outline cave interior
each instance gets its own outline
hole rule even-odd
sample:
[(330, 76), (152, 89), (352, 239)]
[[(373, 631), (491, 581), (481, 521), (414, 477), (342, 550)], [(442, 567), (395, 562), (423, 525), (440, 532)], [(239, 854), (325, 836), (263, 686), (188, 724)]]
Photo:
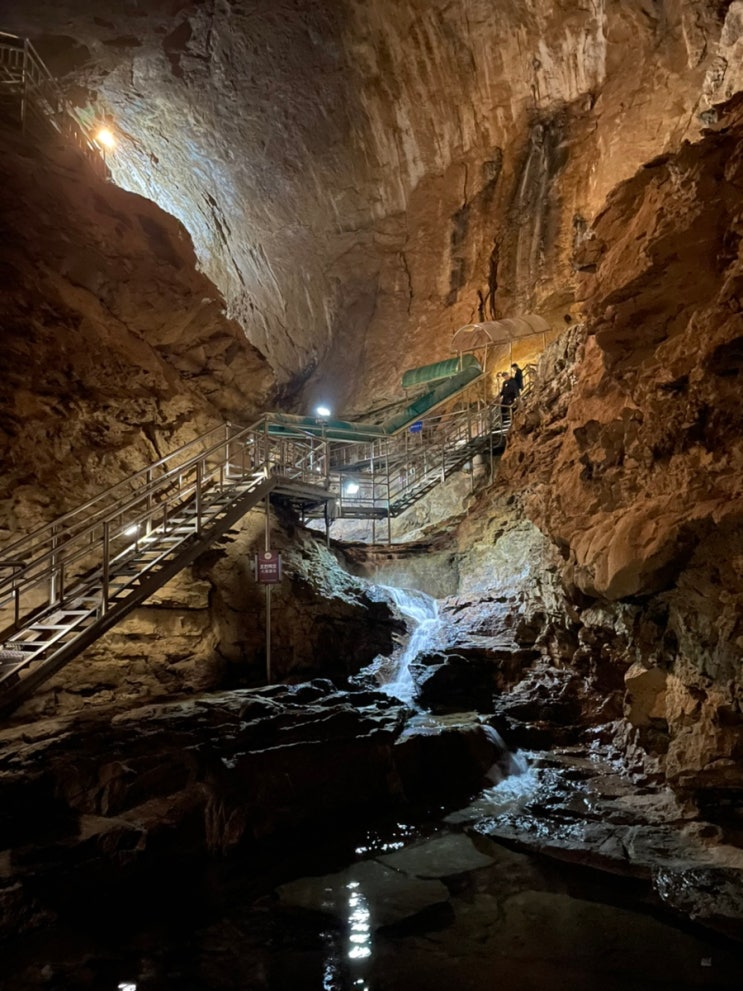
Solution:
[(546, 0), (275, 0), (30, 0), (0, 4), (0, 192), (3, 374), (0, 378), (0, 833), (0, 989), (412, 991), (437, 987), (606, 990), (739, 988), (743, 933), (743, 0), (601, 0), (584, 6)]

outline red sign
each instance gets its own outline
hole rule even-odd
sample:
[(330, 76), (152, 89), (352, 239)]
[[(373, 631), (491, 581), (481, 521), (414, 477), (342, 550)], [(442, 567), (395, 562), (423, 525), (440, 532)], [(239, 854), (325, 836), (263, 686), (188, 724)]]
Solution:
[(269, 551), (265, 551), (256, 555), (255, 561), (256, 565), (256, 576), (259, 583), (266, 584), (278, 584), (281, 580), (281, 556), (279, 552)]

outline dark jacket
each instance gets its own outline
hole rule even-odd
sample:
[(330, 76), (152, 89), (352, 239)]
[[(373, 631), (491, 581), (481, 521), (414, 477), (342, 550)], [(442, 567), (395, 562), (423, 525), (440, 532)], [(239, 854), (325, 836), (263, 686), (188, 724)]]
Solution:
[(513, 377), (516, 383), (517, 388), (518, 392), (522, 392), (524, 383), (523, 376), (523, 372), (520, 367), (516, 366), (513, 372)]
[(502, 386), (501, 395), (501, 402), (503, 406), (511, 406), (518, 396), (518, 387), (515, 378), (507, 378)]

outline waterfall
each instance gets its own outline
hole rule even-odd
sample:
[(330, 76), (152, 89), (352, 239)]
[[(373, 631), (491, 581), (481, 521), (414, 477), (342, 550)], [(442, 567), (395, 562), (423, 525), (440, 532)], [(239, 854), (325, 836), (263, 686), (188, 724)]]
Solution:
[(493, 785), (497, 785), (506, 778), (513, 776), (520, 776), (528, 773), (529, 767), (527, 759), (520, 751), (513, 752), (509, 750), (501, 735), (491, 726), (483, 724), (482, 728), (485, 735), (499, 751), (500, 755), (488, 772), (486, 778), (491, 781)]
[(380, 690), (397, 698), (404, 703), (412, 705), (418, 691), (409, 669), (410, 663), (423, 652), (440, 625), (437, 600), (419, 590), (410, 590), (382, 585), (397, 605), (398, 611), (415, 625), (402, 651), (396, 660), (396, 667), (394, 673), (384, 684), (380, 685)]

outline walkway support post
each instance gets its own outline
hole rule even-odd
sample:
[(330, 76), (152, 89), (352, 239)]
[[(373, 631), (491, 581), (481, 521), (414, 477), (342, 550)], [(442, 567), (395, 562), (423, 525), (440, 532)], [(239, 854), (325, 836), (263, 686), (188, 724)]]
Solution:
[(104, 520), (102, 528), (103, 530), (102, 539), (103, 545), (102, 552), (102, 612), (104, 615), (108, 612), (109, 598), (109, 572), (110, 550), (110, 525), (108, 520)]
[(392, 545), (391, 520), (391, 485), (390, 474), (391, 470), (390, 457), (390, 443), (388, 439), (386, 442), (386, 474), (387, 496), (387, 541), (388, 545)]
[(374, 453), (375, 441), (371, 445), (370, 463), (371, 485), (372, 525), (372, 545), (376, 545), (376, 490), (375, 467), (375, 460)]
[[(267, 684), (271, 684), (271, 584), (265, 583), (266, 607), (266, 680)], [(270, 496), (266, 493), (265, 502), (265, 531), (264, 548), (266, 552), (270, 552)]]

